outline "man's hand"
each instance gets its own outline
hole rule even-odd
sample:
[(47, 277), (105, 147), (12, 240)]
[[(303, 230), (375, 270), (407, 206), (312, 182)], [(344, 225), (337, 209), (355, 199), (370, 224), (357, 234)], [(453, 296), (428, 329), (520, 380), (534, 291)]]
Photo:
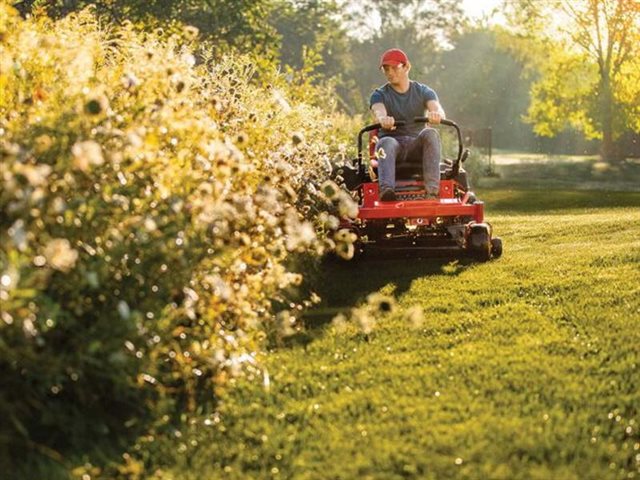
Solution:
[(440, 124), (442, 119), (444, 118), (444, 115), (439, 111), (428, 111), (427, 114), (427, 118), (429, 119), (429, 123), (432, 124)]
[(395, 128), (395, 121), (393, 117), (389, 116), (379, 116), (377, 119), (383, 129), (390, 130), (394, 130)]

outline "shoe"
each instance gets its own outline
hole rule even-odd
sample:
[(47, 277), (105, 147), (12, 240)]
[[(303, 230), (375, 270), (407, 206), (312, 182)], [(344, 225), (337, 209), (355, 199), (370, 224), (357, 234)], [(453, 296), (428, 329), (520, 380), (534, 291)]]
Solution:
[(384, 202), (396, 201), (396, 196), (395, 191), (391, 188), (386, 187), (388, 188), (383, 188), (380, 195), (380, 200)]

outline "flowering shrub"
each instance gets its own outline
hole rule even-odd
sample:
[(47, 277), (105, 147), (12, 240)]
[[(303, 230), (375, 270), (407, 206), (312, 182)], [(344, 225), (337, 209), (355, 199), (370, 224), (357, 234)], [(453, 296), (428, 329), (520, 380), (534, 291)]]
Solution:
[[(349, 196), (326, 197), (320, 186), (326, 181), (328, 157), (341, 151), (340, 137), (350, 130), (347, 119), (304, 103), (289, 104), (286, 82), (275, 73), (260, 71), (261, 86), (252, 81), (258, 73), (250, 59), (234, 57), (213, 60), (202, 48), (196, 59), (192, 31), (182, 36), (137, 32), (131, 27), (104, 27), (88, 10), (56, 22), (42, 16), (22, 21), (11, 8), (0, 2), (0, 298), (2, 305), (0, 324), (0, 447), (56, 448), (137, 426), (151, 409), (155, 415), (205, 410), (219, 389), (240, 372), (263, 377), (256, 358), (269, 335), (287, 335), (310, 300), (294, 301), (288, 292), (302, 281), (302, 275), (287, 268), (296, 254), (318, 255), (335, 244), (326, 234), (338, 223), (331, 211), (354, 212)], [(273, 305), (286, 306), (286, 311), (274, 312)]]

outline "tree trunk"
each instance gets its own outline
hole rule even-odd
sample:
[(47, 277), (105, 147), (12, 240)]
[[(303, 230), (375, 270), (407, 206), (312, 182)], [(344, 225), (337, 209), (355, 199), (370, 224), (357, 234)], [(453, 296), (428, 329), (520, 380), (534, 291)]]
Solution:
[(611, 163), (618, 163), (623, 160), (614, 137), (615, 105), (615, 101), (612, 90), (609, 76), (605, 73), (601, 79), (601, 86), (600, 90), (601, 102), (601, 110), (600, 114), (602, 123), (602, 131), (603, 135), (601, 147), (601, 158), (604, 162)]

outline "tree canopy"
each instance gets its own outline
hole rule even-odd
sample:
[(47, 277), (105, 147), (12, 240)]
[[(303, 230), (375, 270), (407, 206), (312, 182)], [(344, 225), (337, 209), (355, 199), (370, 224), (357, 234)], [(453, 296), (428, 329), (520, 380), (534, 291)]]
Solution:
[(157, 26), (188, 25), (196, 27), (204, 38), (211, 40), (211, 44), (222, 52), (231, 48), (243, 51), (251, 51), (268, 58), (273, 58), (277, 55), (278, 35), (272, 25), (264, 20), (277, 5), (279, 0), (201, 0), (146, 0), (142, 2), (135, 0), (24, 0), (15, 3), (22, 13), (27, 13), (34, 8), (44, 9), (51, 17), (62, 17), (93, 4), (99, 14), (107, 16), (110, 20), (120, 23), (126, 20), (149, 27)]
[[(349, 112), (367, 114), (370, 91), (385, 81), (377, 66), (380, 53), (395, 46), (406, 51), (413, 65), (412, 78), (435, 87), (449, 114), (472, 127), (492, 126), (497, 144), (519, 148), (546, 147), (579, 141), (579, 152), (587, 145), (581, 138), (600, 140), (604, 157), (613, 159), (626, 152), (616, 142), (631, 131), (640, 132), (640, 65), (639, 2), (632, 0), (516, 0), (507, 3), (511, 27), (499, 34), (485, 24), (471, 29), (458, 0), (183, 0), (23, 0), (15, 3), (24, 14), (36, 7), (54, 17), (63, 17), (91, 4), (106, 21), (116, 23), (132, 22), (136, 27), (150, 32), (160, 27), (166, 32), (186, 31), (185, 25), (194, 26), (207, 57), (219, 58), (231, 51), (251, 54), (262, 72), (280, 70), (300, 95), (306, 91), (323, 92), (313, 102), (326, 101)], [(324, 84), (325, 90), (308, 88)]]
[(569, 126), (579, 129), (589, 138), (596, 138), (602, 140), (602, 157), (614, 161), (624, 155), (617, 147), (616, 142), (624, 132), (630, 129), (640, 132), (639, 108), (640, 86), (638, 75), (640, 68), (640, 3), (633, 0), (561, 0), (551, 3), (522, 0), (511, 5), (511, 22), (524, 41), (511, 44), (540, 75), (532, 87), (528, 119), (534, 126), (535, 133), (551, 137)]

